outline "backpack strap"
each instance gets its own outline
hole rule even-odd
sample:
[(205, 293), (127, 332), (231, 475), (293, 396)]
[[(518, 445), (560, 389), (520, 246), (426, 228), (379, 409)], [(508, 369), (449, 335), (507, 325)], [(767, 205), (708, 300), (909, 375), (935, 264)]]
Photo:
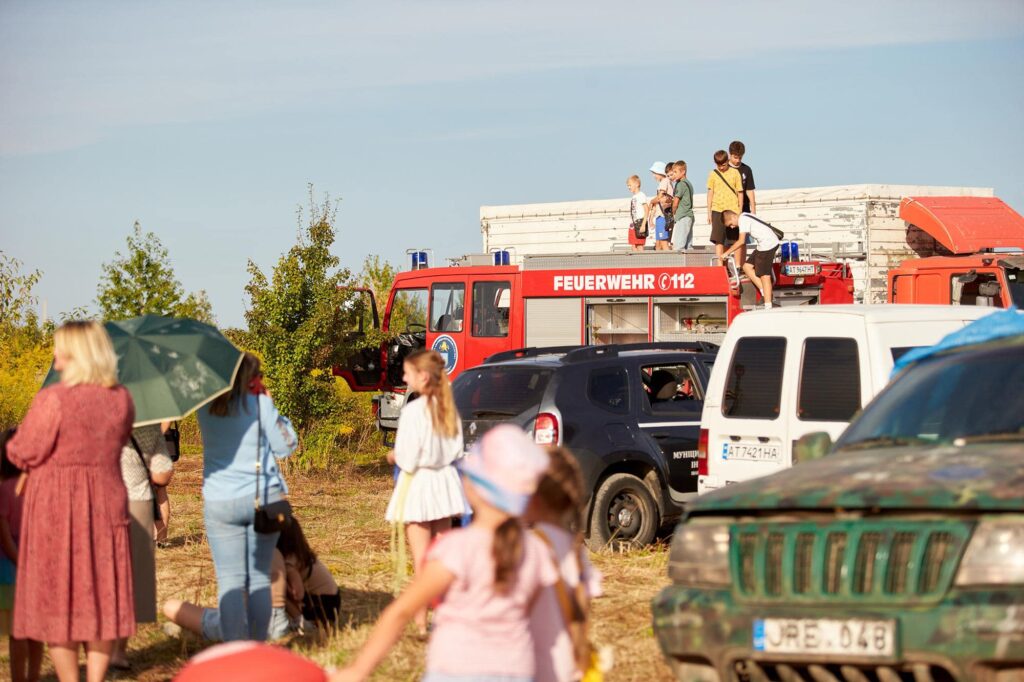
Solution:
[(759, 218), (755, 214), (747, 213), (748, 216), (753, 219), (772, 230), (776, 237), (781, 240), (784, 236), (784, 232), (773, 225)]

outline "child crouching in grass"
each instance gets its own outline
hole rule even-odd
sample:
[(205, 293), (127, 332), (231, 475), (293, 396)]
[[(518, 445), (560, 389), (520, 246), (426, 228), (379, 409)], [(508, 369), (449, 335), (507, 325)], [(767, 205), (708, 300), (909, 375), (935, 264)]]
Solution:
[[(23, 496), (18, 495), (17, 488), (22, 471), (7, 458), (6, 444), (15, 431), (11, 429), (0, 433), (0, 634), (11, 632), (21, 523)], [(43, 650), (43, 643), (35, 640), (17, 639), (11, 635), (9, 639), (9, 650), (11, 678), (14, 682), (34, 681), (39, 680)]]
[(527, 682), (535, 676), (534, 649), (529, 627), (530, 613), (539, 591), (558, 579), (542, 541), (523, 527), (519, 518), (548, 465), (548, 456), (522, 430), (510, 425), (500, 425), (487, 432), (457, 464), (468, 500), (474, 512), (471, 525), (440, 535), (428, 552), (424, 567), (399, 597), (386, 608), (354, 662), (331, 677), (332, 682), (362, 681), (368, 678), (419, 611), (439, 598), (427, 654), (425, 682), (443, 682), (501, 678), (507, 682)]
[(284, 558), (287, 580), (287, 610), (293, 626), (301, 626), (302, 620), (321, 626), (336, 627), (340, 607), (340, 593), (338, 585), (327, 567), (310, 547), (297, 518), (293, 517), (290, 523), (281, 531), (277, 543), (277, 549)]

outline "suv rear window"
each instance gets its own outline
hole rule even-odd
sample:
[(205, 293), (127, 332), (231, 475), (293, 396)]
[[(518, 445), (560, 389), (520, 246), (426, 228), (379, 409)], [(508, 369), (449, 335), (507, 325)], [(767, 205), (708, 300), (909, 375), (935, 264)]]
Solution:
[(731, 418), (774, 419), (779, 416), (786, 343), (785, 337), (744, 337), (737, 343), (732, 357), (722, 402), (723, 415)]
[(496, 367), (482, 367), (462, 372), (452, 385), (455, 403), (461, 416), (467, 419), (493, 417), (513, 417), (539, 405), (552, 373), (552, 369), (524, 366), (500, 366)]
[(861, 406), (861, 384), (858, 345), (854, 338), (810, 337), (805, 340), (801, 368), (797, 417), (805, 421), (849, 421)]

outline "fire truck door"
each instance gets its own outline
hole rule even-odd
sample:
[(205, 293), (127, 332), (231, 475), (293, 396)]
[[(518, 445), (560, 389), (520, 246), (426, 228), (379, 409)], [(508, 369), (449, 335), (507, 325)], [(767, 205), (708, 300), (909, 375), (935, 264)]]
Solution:
[(511, 290), (511, 281), (506, 279), (472, 281), (470, 299), (469, 339), (464, 355), (464, 367), (469, 368), (482, 363), (486, 357), (513, 348), (510, 335), (510, 318), (512, 301)]
[(695, 496), (697, 489), (698, 466), (697, 451), (703, 398), (697, 373), (702, 370), (687, 363), (640, 366), (640, 381), (635, 383), (641, 387), (642, 395), (638, 397), (638, 426), (651, 445), (661, 451), (667, 466), (669, 493), (675, 502), (682, 503)]
[(371, 391), (376, 390), (382, 385), (384, 369), (381, 365), (381, 349), (379, 345), (366, 345), (362, 343), (370, 329), (379, 329), (379, 318), (373, 292), (366, 288), (350, 288), (349, 295), (339, 310), (338, 322), (343, 328), (342, 336), (349, 350), (342, 364), (332, 368), (332, 373), (344, 379), (352, 391)]
[(445, 363), (445, 370), (450, 376), (456, 374), (467, 366), (464, 356), (466, 348), (466, 285), (464, 281), (442, 281), (431, 284), (430, 293), (429, 323), (427, 338), (427, 346), (440, 354)]

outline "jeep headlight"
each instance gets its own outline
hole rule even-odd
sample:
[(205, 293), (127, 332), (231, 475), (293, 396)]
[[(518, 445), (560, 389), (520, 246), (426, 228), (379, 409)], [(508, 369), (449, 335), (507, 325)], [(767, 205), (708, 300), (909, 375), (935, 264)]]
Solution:
[(670, 550), (668, 572), (670, 579), (679, 584), (722, 587), (731, 585), (731, 578), (729, 560), (729, 524), (697, 520), (686, 523), (679, 527), (674, 534)]
[(1024, 584), (1024, 519), (1015, 521), (982, 521), (976, 528), (971, 538), (960, 565), (956, 580), (957, 586), (1005, 584)]

